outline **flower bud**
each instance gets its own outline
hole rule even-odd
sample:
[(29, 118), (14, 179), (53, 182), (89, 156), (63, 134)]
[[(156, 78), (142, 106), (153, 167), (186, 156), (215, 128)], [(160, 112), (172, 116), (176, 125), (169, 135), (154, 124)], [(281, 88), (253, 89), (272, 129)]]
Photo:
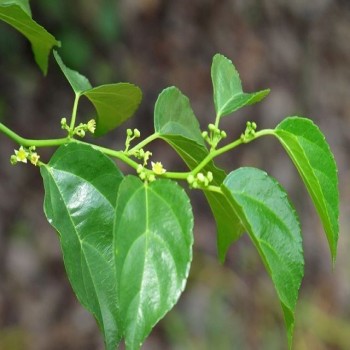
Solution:
[(189, 184), (193, 184), (194, 180), (195, 182), (195, 178), (192, 174), (187, 177), (187, 181)]
[(16, 165), (18, 161), (17, 162), (17, 158), (16, 155), (11, 155), (10, 159), (10, 163), (13, 165)]
[(140, 164), (139, 164), (136, 171), (137, 171), (138, 175), (139, 174), (143, 171), (144, 167)]
[(205, 175), (204, 177), (203, 173), (198, 173), (197, 176), (197, 180), (202, 183), (206, 182), (205, 181)]
[(133, 132), (134, 133), (134, 137), (138, 138), (139, 136), (140, 138), (140, 131), (139, 130), (135, 128)]

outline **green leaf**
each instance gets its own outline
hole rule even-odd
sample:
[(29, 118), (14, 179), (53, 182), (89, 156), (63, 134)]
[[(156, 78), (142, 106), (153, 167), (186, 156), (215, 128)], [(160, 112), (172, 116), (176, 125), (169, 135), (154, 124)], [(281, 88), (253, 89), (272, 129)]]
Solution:
[(30, 0), (0, 0), (0, 6), (5, 6), (16, 5), (20, 7), (28, 16), (32, 17), (29, 1)]
[(115, 257), (118, 285), (118, 298), (120, 305), (120, 318), (123, 323), (126, 349), (139, 349), (142, 343), (156, 323), (174, 306), (185, 286), (192, 257), (193, 231), (193, 220), (191, 208), (187, 195), (176, 183), (168, 180), (158, 180), (147, 185), (141, 182), (137, 177), (129, 176), (123, 180), (120, 186), (117, 202), (116, 217), (114, 232), (115, 236)]
[[(155, 107), (154, 120), (155, 130), (163, 140), (167, 142), (179, 155), (191, 170), (197, 167), (204, 158), (209, 154), (200, 131), (199, 124), (190, 106), (188, 98), (181, 93), (176, 87), (171, 87), (164, 90), (158, 97)], [(237, 218), (237, 226), (229, 224), (235, 216), (227, 202), (227, 198), (220, 193), (204, 192), (213, 213), (217, 226), (217, 242), (219, 258), (223, 262), (225, 258), (227, 250), (232, 243), (240, 237), (243, 231)], [(215, 181), (213, 184), (219, 186), (226, 177), (226, 173), (222, 170), (216, 167), (212, 161), (201, 171), (207, 172), (212, 171)]]
[(114, 129), (132, 116), (137, 109), (142, 99), (142, 91), (136, 86), (129, 83), (118, 83), (112, 84), (102, 85), (86, 91), (82, 94), (85, 96), (92, 102), (97, 112), (97, 125), (95, 133), (95, 136), (101, 136)]
[(298, 296), (298, 292), (304, 272), (304, 266), (300, 226), (295, 212), (288, 200), (286, 193), (276, 181), (261, 170), (253, 168), (241, 168), (229, 173), (222, 186), (223, 191), (231, 201), (231, 206), (242, 223), (258, 251), (273, 282), (281, 303), (287, 328), (289, 343), (291, 347), (294, 323), (294, 312)]
[(54, 50), (53, 54), (59, 66), (62, 71), (76, 94), (81, 94), (83, 91), (91, 89), (92, 87), (89, 81), (86, 77), (75, 71), (67, 67), (63, 62), (57, 51)]
[(60, 46), (60, 44), (50, 33), (31, 18), (31, 14), (29, 4), (27, 0), (0, 0), (0, 19), (12, 26), (20, 32), (31, 42), (32, 48), (36, 62), (44, 74), (46, 75), (48, 67), (48, 57), (53, 46)]
[[(224, 263), (227, 255), (228, 250), (232, 244), (240, 238), (244, 232), (244, 228), (241, 222), (235, 212), (232, 208), (230, 204), (230, 200), (226, 194), (220, 194), (215, 192), (205, 191), (205, 195), (206, 197), (215, 219), (217, 231), (217, 247), (218, 257), (221, 263)], [(218, 183), (214, 183), (214, 185), (221, 185)]]
[(205, 145), (200, 129), (198, 121), (194, 114), (187, 97), (181, 93), (181, 91), (175, 87), (169, 87), (161, 92), (157, 100), (155, 107), (155, 115), (154, 119), (155, 131), (163, 136), (168, 135), (178, 135), (196, 141), (198, 144)]
[[(207, 191), (204, 192), (204, 193), (210, 207), (214, 216), (217, 228), (217, 245), (218, 255), (221, 262), (224, 262), (226, 255), (228, 249), (232, 243), (240, 238), (243, 232), (243, 228), (235, 213), (230, 206), (229, 201), (225, 194)], [(161, 138), (165, 140), (180, 156), (191, 170), (195, 169), (198, 164), (209, 154), (208, 150), (203, 146), (189, 139), (180, 136), (166, 135), (165, 136), (161, 135)], [(225, 171), (215, 166), (214, 162), (211, 162), (201, 171), (205, 173), (211, 171), (214, 178), (212, 185), (220, 186), (226, 176)]]
[(253, 93), (244, 93), (242, 87), (240, 78), (238, 73), (231, 61), (221, 54), (216, 54), (213, 59), (211, 72), (214, 94), (214, 103), (217, 117), (220, 118), (229, 114), (245, 106), (254, 104), (260, 101), (269, 94), (270, 90), (268, 89)]
[(72, 143), (60, 147), (53, 156), (48, 165), (41, 166), (41, 173), (44, 181), (45, 193), (44, 210), (49, 222), (58, 231), (62, 248), (64, 261), (67, 273), (72, 286), (80, 302), (94, 315), (105, 338), (106, 348), (110, 350), (114, 350), (122, 335), (117, 315), (117, 298), (115, 270), (113, 248), (113, 229), (117, 191), (123, 177), (121, 173), (112, 161), (101, 153), (86, 145)]
[(325, 137), (317, 126), (309, 119), (297, 117), (288, 117), (275, 128), (274, 134), (279, 140), (289, 155), (298, 170), (305, 185), (312, 199), (324, 227), (334, 264), (336, 258), (339, 227), (338, 223), (339, 211), (339, 201), (338, 180), (336, 164), (333, 156)]
[(82, 96), (86, 96), (95, 107), (97, 114), (96, 129), (94, 135), (97, 136), (101, 136), (112, 130), (121, 124), (133, 115), (140, 103), (142, 98), (142, 91), (136, 86), (129, 83), (119, 83), (102, 85), (93, 88), (87, 78), (76, 71), (69, 68), (65, 65), (57, 52), (53, 52), (59, 66), (76, 94)]

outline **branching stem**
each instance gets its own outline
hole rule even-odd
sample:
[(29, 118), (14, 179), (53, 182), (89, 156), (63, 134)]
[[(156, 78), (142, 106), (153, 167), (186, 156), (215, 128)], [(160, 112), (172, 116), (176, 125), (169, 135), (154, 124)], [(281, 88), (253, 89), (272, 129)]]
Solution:
[[(89, 145), (95, 149), (100, 151), (105, 154), (120, 160), (136, 170), (137, 170), (140, 164), (130, 158), (125, 152), (114, 150), (87, 142), (80, 141), (68, 136), (69, 137), (54, 139), (29, 139), (21, 137), (3, 124), (0, 122), (0, 131), (21, 146), (28, 147), (34, 146), (38, 147), (55, 147), (72, 142), (74, 142)], [(273, 129), (266, 129), (255, 133), (251, 140), (243, 142), (241, 138), (234, 141), (220, 148), (210, 151), (208, 155), (191, 171), (187, 172), (166, 172), (158, 176), (165, 178), (179, 180), (186, 180), (191, 175), (196, 175), (204, 168), (215, 158), (235, 148), (243, 143), (250, 142), (262, 136), (271, 135), (275, 134)], [(142, 148), (159, 137), (159, 133), (154, 133), (132, 148), (131, 151), (135, 151)], [(206, 189), (210, 191), (221, 192), (220, 188), (215, 186), (208, 186)], [(76, 114), (76, 107), (73, 108), (71, 125), (74, 125)], [(153, 173), (152, 170), (144, 169), (145, 172)], [(75, 106), (77, 106), (78, 97), (78, 94), (75, 101)]]
[(131, 153), (141, 149), (150, 143), (158, 138), (159, 138), (159, 133), (153, 133), (153, 134), (149, 136), (140, 142), (135, 146), (129, 150), (129, 153)]

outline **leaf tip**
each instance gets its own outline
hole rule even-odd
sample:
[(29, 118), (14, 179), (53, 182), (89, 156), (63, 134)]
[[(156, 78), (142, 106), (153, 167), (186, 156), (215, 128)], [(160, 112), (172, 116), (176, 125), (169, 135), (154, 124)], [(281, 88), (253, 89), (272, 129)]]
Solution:
[(337, 248), (335, 247), (334, 249), (334, 246), (331, 252), (331, 256), (332, 268), (334, 271), (336, 262), (337, 256)]
[(221, 265), (225, 265), (224, 264), (226, 260), (227, 252), (222, 250), (223, 249), (219, 249), (218, 247), (218, 256), (219, 262)]

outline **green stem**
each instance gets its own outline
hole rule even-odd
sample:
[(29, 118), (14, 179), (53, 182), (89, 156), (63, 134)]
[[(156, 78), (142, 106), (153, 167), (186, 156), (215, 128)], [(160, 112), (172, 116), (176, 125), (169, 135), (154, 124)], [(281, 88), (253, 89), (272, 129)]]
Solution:
[[(218, 156), (238, 146), (244, 142), (240, 139), (237, 140), (223, 147), (216, 150), (210, 152), (192, 171), (179, 173), (180, 172), (167, 172), (161, 175), (161, 177), (165, 178), (181, 180), (186, 180), (190, 174), (195, 175), (199, 172), (211, 161)], [(209, 186), (208, 188), (210, 187), (211, 188), (213, 186)]]
[(95, 149), (100, 151), (105, 154), (115, 158), (119, 159), (130, 166), (135, 169), (140, 165), (131, 159), (121, 151), (117, 151), (107, 148), (89, 143), (67, 137), (66, 138), (41, 140), (35, 139), (27, 139), (20, 136), (11, 130), (1, 123), (0, 124), (0, 132), (4, 133), (7, 136), (15, 142), (20, 145), (26, 147), (34, 146), (39, 147), (49, 147), (58, 146), (72, 142), (80, 143), (82, 144), (89, 145)]
[(218, 193), (223, 194), (223, 193), (220, 187), (211, 185), (205, 188), (202, 189), (205, 191), (215, 192)]
[(219, 115), (216, 115), (215, 122), (215, 124), (214, 124), (217, 129), (219, 126), (220, 119)]
[(165, 172), (164, 174), (160, 175), (163, 178), (173, 179), (180, 180), (185, 180), (189, 177), (188, 176), (192, 174), (192, 170), (191, 172)]
[(241, 138), (238, 139), (218, 149), (212, 151), (194, 168), (191, 173), (194, 175), (196, 174), (204, 168), (210, 161), (224, 153), (228, 152), (228, 151), (233, 149), (242, 144), (251, 142), (252, 141), (260, 137), (268, 135), (273, 135), (275, 130), (271, 129), (265, 129), (255, 133), (254, 137), (247, 141), (242, 141)]
[[(107, 148), (68, 137), (56, 139), (45, 139), (41, 140), (33, 139), (27, 139), (20, 136), (1, 123), (0, 124), (0, 131), (6, 135), (15, 142), (20, 145), (26, 147), (34, 146), (39, 147), (49, 147), (58, 146), (72, 142), (74, 142), (89, 145), (95, 149), (100, 151), (105, 154), (120, 160), (136, 170), (141, 165), (131, 159), (122, 151), (118, 151)], [(235, 148), (243, 143), (248, 143), (260, 137), (274, 134), (274, 129), (266, 129), (255, 133), (255, 135), (250, 140), (245, 142), (240, 139), (238, 139), (218, 149), (211, 151), (191, 172), (166, 172), (159, 177), (180, 180), (186, 180), (189, 175), (195, 175), (203, 169), (210, 161), (224, 153)], [(135, 146), (132, 150), (138, 150), (159, 137), (159, 133), (154, 133)], [(219, 192), (220, 189), (210, 185), (207, 189), (213, 191)], [(152, 170), (146, 170), (153, 174)]]
[(194, 175), (198, 173), (200, 171), (211, 161), (218, 156), (232, 149), (233, 149), (243, 143), (241, 139), (239, 139), (227, 145), (215, 150), (211, 151), (197, 166), (193, 169), (191, 173)]
[(271, 135), (275, 135), (275, 130), (273, 129), (265, 129), (255, 132), (254, 138), (252, 140), (256, 139), (263, 136)]
[(76, 121), (77, 112), (79, 100), (81, 95), (79, 94), (81, 93), (76, 93), (75, 95), (75, 99), (74, 101), (72, 113), (70, 127), (70, 131), (71, 133), (74, 129)]
[(39, 147), (46, 147), (59, 146), (68, 143), (73, 139), (68, 138), (70, 137), (55, 139), (42, 139), (44, 140), (30, 139), (24, 138), (20, 136), (5, 126), (4, 124), (0, 123), (0, 132), (4, 133), (6, 135), (15, 142), (20, 145), (26, 147), (34, 146)]
[(78, 143), (90, 146), (96, 150), (100, 151), (106, 155), (116, 158), (122, 161), (128, 165), (136, 170), (138, 168), (139, 164), (131, 159), (122, 151), (118, 151), (114, 150), (104, 147), (86, 142), (75, 139), (71, 141)]
[(153, 133), (153, 134), (149, 136), (129, 150), (130, 154), (131, 153), (137, 150), (141, 149), (151, 142), (159, 138), (159, 133)]

